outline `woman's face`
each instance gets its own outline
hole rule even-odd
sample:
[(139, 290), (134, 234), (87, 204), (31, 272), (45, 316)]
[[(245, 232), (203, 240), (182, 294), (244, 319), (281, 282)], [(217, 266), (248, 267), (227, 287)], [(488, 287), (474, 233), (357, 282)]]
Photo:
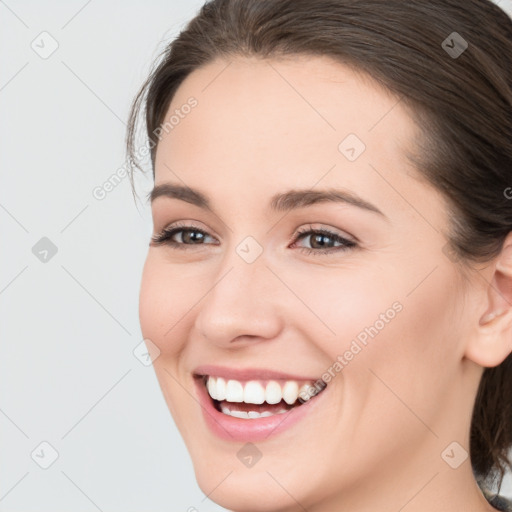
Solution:
[[(464, 338), (472, 308), (464, 300), (460, 274), (445, 245), (449, 219), (443, 198), (421, 179), (405, 156), (418, 132), (402, 103), (348, 68), (323, 57), (284, 60), (220, 59), (190, 74), (177, 90), (164, 122), (173, 117), (158, 145), (152, 206), (155, 238), (165, 229), (180, 228), (164, 242), (150, 244), (141, 286), (140, 318), (143, 335), (159, 348), (160, 354), (153, 364), (170, 411), (191, 455), (199, 485), (211, 499), (233, 510), (289, 510), (311, 507), (339, 494), (347, 505), (375, 499), (375, 493), (392, 487), (397, 510), (435, 474), (455, 475), (441, 454), (452, 441), (467, 449), (469, 417), (479, 373), (464, 356)], [(213, 394), (229, 387), (227, 407), (239, 415), (267, 410), (263, 417), (235, 417), (216, 410), (199, 374), (223, 378)], [(328, 386), (305, 403), (261, 405), (244, 402), (278, 401), (282, 392), (290, 400), (319, 378)], [(185, 194), (165, 185), (188, 188), (205, 197), (207, 205), (190, 192)], [(468, 460), (456, 471), (471, 471)], [(462, 461), (464, 451), (454, 453)]]

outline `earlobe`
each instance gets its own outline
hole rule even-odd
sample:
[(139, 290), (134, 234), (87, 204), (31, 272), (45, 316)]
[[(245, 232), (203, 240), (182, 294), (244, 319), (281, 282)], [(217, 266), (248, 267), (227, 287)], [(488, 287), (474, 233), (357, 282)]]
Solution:
[(481, 366), (486, 367), (498, 366), (512, 351), (512, 231), (505, 240), (501, 252), (486, 269), (485, 277), (481, 274), (487, 282), (485, 289), (486, 297), (484, 303), (484, 307), (474, 332), (466, 347), (466, 356)]
[(512, 308), (501, 314), (480, 322), (477, 335), (470, 340), (466, 348), (466, 357), (483, 367), (495, 367), (501, 364), (512, 352)]

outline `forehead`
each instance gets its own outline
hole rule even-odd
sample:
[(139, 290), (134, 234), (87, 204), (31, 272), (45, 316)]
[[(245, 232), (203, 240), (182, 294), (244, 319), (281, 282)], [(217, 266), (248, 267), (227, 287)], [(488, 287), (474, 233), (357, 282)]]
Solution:
[[(258, 142), (268, 144), (272, 141), (286, 151), (287, 141), (291, 143), (299, 139), (313, 146), (319, 141), (334, 142), (348, 133), (357, 133), (361, 139), (370, 141), (372, 132), (377, 128), (389, 128), (399, 126), (403, 129), (412, 122), (396, 98), (365, 75), (329, 58), (297, 56), (293, 58), (277, 60), (238, 57), (231, 60), (216, 60), (192, 72), (179, 87), (172, 101), (166, 117), (183, 107), (192, 96), (199, 103), (190, 113), (189, 120), (183, 119), (172, 130), (176, 140), (180, 135), (187, 136), (187, 127), (191, 128), (199, 135), (212, 135), (211, 131), (216, 129), (215, 143), (225, 142), (227, 137), (238, 142), (245, 141), (248, 149)], [(288, 136), (275, 141), (274, 135)], [(240, 134), (240, 127), (247, 131)]]
[[(155, 182), (176, 181), (176, 177), (184, 177), (189, 185), (216, 189), (219, 193), (236, 190), (239, 194), (248, 196), (266, 191), (271, 183), (273, 188), (312, 187), (321, 180), (324, 186), (345, 186), (358, 193), (375, 189), (375, 193), (387, 195), (392, 202), (396, 193), (388, 188), (383, 193), (382, 178), (376, 177), (376, 171), (387, 176), (401, 172), (403, 178), (414, 171), (405, 157), (404, 148), (409, 147), (416, 128), (401, 102), (363, 74), (328, 58), (302, 56), (284, 59), (233, 58), (229, 60), (216, 60), (192, 72), (179, 87), (166, 114), (164, 122), (174, 115), (172, 130), (163, 133), (156, 153)], [(192, 101), (196, 102), (193, 108), (183, 108)]]

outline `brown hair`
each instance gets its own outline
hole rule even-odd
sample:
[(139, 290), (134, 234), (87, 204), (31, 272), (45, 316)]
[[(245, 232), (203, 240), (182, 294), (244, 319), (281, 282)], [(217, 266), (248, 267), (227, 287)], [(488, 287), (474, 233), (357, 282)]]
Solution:
[[(445, 195), (453, 213), (449, 246), (460, 262), (487, 261), (499, 254), (506, 236), (512, 229), (512, 202), (506, 192), (512, 183), (512, 22), (505, 12), (488, 0), (247, 0), (214, 0), (204, 4), (199, 13), (166, 49), (133, 102), (127, 137), (128, 156), (133, 168), (142, 168), (135, 152), (136, 129), (143, 107), (153, 169), (159, 129), (177, 88), (192, 71), (218, 57), (253, 56), (267, 58), (300, 55), (319, 55), (331, 57), (364, 73), (400, 99), (410, 110), (422, 133), (416, 154), (407, 155), (426, 179)], [(471, 464), (477, 478), (499, 478), (500, 485), (509, 462), (508, 451), (512, 445), (512, 354), (500, 366), (484, 369), (474, 407), (470, 435)]]

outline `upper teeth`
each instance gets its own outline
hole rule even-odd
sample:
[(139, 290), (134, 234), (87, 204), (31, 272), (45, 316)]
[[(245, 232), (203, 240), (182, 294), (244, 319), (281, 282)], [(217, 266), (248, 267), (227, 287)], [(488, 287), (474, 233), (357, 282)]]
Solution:
[(264, 402), (271, 404), (277, 404), (283, 399), (289, 405), (294, 404), (299, 397), (306, 401), (320, 391), (310, 383), (300, 385), (296, 380), (285, 381), (283, 385), (278, 382), (273, 380), (263, 383), (256, 381), (241, 382), (233, 379), (227, 381), (220, 377), (207, 376), (207, 389), (209, 394), (213, 399), (221, 401), (225, 400), (229, 402), (242, 402), (254, 404), (261, 404)]

